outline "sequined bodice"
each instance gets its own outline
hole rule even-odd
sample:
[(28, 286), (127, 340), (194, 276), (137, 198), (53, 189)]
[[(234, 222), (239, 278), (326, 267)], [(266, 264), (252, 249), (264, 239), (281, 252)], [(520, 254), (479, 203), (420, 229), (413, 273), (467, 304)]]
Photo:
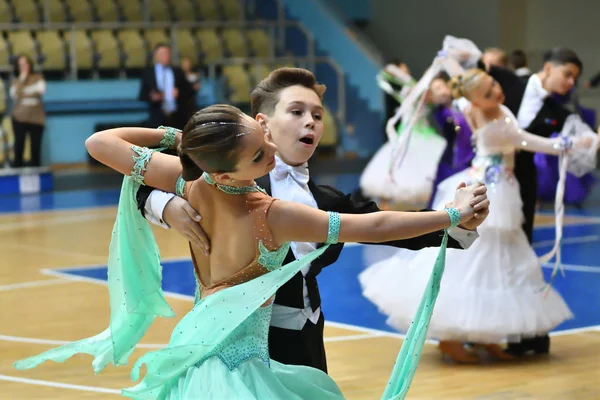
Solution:
[[(247, 198), (248, 210), (253, 222), (253, 229), (257, 250), (255, 258), (250, 264), (233, 275), (209, 286), (204, 286), (198, 278), (197, 266), (193, 256), (194, 267), (196, 271), (197, 289), (196, 301), (226, 288), (244, 283), (281, 267), (289, 250), (289, 242), (277, 248), (266, 222), (266, 215), (274, 199), (263, 193), (255, 192), (242, 195)], [(273, 298), (271, 298), (231, 333), (210, 355), (218, 357), (231, 370), (235, 369), (242, 363), (252, 358), (257, 358), (269, 366), (268, 339), (268, 333), (271, 316)]]
[[(262, 191), (243, 192), (235, 194), (244, 196), (252, 222), (257, 252), (254, 261), (230, 277), (209, 286), (204, 286), (198, 276), (197, 264), (192, 254), (198, 290), (195, 297), (197, 301), (225, 288), (242, 284), (275, 270), (281, 268), (291, 245), (287, 242), (278, 248), (267, 223), (267, 212), (275, 200)], [(229, 334), (210, 354), (203, 358), (198, 365), (212, 357), (217, 357), (231, 370), (235, 369), (247, 360), (258, 359), (269, 367), (270, 361), (268, 349), (268, 335), (274, 296), (272, 296)], [(329, 212), (329, 227), (325, 244), (337, 244), (340, 230), (340, 215), (335, 212)], [(222, 317), (227, 319), (227, 314)]]
[(505, 117), (488, 123), (475, 132), (476, 140), (476, 155), (472, 162), (472, 166), (468, 172), (475, 180), (489, 184), (497, 183), (499, 179), (507, 178), (512, 180), (514, 165), (516, 147), (509, 137), (509, 130), (517, 130), (516, 120), (508, 108), (502, 107)]
[(477, 156), (483, 157), (486, 156), (490, 156), (494, 157), (498, 155), (503, 155), (504, 163), (512, 167), (514, 163), (514, 154), (516, 150), (515, 146), (508, 136), (505, 130), (518, 129), (518, 127), (514, 126), (512, 121), (507, 117), (506, 119), (493, 121), (487, 124), (476, 131), (476, 150)]
[(485, 183), (487, 185), (493, 185), (497, 183), (502, 179), (507, 179), (511, 182), (514, 178), (513, 170), (514, 160), (514, 155), (498, 154), (482, 156), (478, 155), (473, 159), (471, 168), (467, 171), (473, 180)]
[(232, 371), (244, 362), (255, 357), (268, 366), (270, 365), (270, 357), (268, 347), (268, 335), (272, 309), (272, 300), (269, 305), (261, 307), (256, 311), (233, 331), (210, 355), (217, 357)]

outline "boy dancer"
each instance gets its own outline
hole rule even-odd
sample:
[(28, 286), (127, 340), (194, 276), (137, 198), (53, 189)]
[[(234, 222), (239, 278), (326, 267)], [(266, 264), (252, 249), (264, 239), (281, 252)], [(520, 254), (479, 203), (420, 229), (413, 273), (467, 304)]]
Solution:
[[(374, 202), (359, 203), (332, 187), (316, 185), (310, 178), (307, 163), (317, 147), (323, 132), (323, 109), (321, 101), (326, 88), (318, 83), (310, 71), (294, 68), (283, 68), (274, 71), (255, 88), (251, 96), (252, 114), (278, 148), (275, 169), (268, 175), (256, 180), (257, 184), (275, 198), (298, 202), (324, 210), (358, 214), (380, 211)], [(316, 277), (322, 269), (336, 261), (343, 247), (341, 243), (329, 248), (323, 255), (294, 277), (277, 291), (269, 335), (269, 349), (271, 358), (284, 364), (307, 365), (328, 372), (323, 339), (324, 320)], [(206, 241), (205, 236), (194, 219), (199, 217), (184, 200), (148, 187), (142, 187), (138, 195), (138, 205), (148, 220), (168, 228), (164, 221), (168, 221), (189, 240)], [(487, 216), (489, 202), (485, 194), (485, 185), (474, 190), (473, 203), (479, 216), (450, 231), (449, 247), (468, 248), (478, 236), (475, 230)], [(442, 231), (415, 238), (385, 243), (387, 245), (415, 250), (441, 245)], [(321, 245), (316, 243), (292, 243), (284, 264), (297, 259)]]

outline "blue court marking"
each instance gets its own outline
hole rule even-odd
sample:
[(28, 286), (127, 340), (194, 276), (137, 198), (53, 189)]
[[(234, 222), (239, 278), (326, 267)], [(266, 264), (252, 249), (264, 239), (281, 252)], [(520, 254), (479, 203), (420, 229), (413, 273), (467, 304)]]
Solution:
[[(119, 200), (120, 188), (118, 189), (97, 189), (87, 190), (65, 191), (26, 195), (18, 195), (0, 196), (0, 214), (17, 213), (29, 213), (54, 210), (79, 209), (112, 206), (116, 206)], [(321, 184), (333, 185), (343, 192), (350, 192), (357, 187), (359, 175), (354, 174), (344, 174), (340, 175), (324, 175), (320, 177), (316, 177), (315, 181)]]
[[(573, 264), (591, 266), (596, 266), (600, 269), (600, 260), (598, 260), (598, 247), (600, 244), (600, 224), (584, 224), (580, 225), (563, 226), (562, 262), (566, 264)], [(551, 229), (535, 229), (534, 243), (542, 243), (545, 245), (539, 246), (534, 244), (536, 252), (541, 255), (551, 250), (555, 236), (554, 227)], [(583, 239), (579, 242), (578, 243), (578, 239)]]
[[(364, 246), (346, 246), (336, 263), (324, 269), (318, 278), (323, 303), (322, 308), (327, 320), (335, 322), (391, 332), (396, 331), (385, 323), (386, 316), (379, 313), (375, 306), (363, 297), (357, 276), (365, 267), (362, 254)], [(600, 265), (597, 272), (567, 270), (565, 279), (560, 275), (555, 278), (554, 286), (562, 295), (576, 317), (560, 325), (555, 331), (589, 327), (600, 325), (600, 290)], [(187, 259), (163, 260), (163, 289), (167, 292), (190, 296), (194, 296), (195, 284), (191, 260)], [(68, 274), (103, 281), (107, 279), (107, 266), (90, 268), (73, 268), (54, 270)], [(591, 265), (593, 263), (581, 263), (584, 259), (571, 252), (568, 246), (563, 251), (573, 260), (579, 259), (579, 264)], [(544, 267), (544, 275), (548, 280), (551, 270)], [(587, 243), (586, 246), (593, 248), (598, 244)], [(590, 257), (593, 251), (586, 252)], [(586, 257), (588, 261), (594, 260)]]
[(98, 190), (91, 190), (64, 191), (29, 195), (0, 196), (0, 214), (15, 213), (29, 213), (45, 211), (77, 209), (112, 206), (118, 205), (120, 189), (110, 189)]

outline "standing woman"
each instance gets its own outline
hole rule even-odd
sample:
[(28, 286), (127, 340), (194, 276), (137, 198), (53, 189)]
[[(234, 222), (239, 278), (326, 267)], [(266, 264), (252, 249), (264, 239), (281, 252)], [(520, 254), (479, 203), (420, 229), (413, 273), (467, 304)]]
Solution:
[(188, 82), (192, 85), (194, 96), (197, 94), (200, 89), (201, 83), (201, 76), (196, 71), (193, 67), (191, 58), (184, 56), (181, 60), (180, 66), (183, 71)]
[(42, 97), (45, 93), (46, 89), (46, 83), (42, 75), (33, 71), (33, 64), (30, 58), (25, 55), (19, 55), (15, 68), (17, 76), (13, 81), (10, 88), (10, 95), (13, 100), (13, 108), (11, 116), (15, 138), (14, 153), (15, 153), (13, 167), (22, 167), (25, 141), (26, 134), (30, 136), (31, 149), (31, 157), (30, 166), (41, 166), (41, 146), (42, 136), (44, 129), (46, 116), (42, 101)]

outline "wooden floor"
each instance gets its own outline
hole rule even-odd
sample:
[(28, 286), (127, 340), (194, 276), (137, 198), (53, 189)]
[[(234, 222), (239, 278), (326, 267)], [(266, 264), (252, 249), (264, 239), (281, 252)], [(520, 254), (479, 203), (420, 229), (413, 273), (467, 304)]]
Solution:
[[(41, 273), (45, 269), (102, 264), (106, 262), (110, 235), (114, 220), (115, 207), (99, 209), (0, 215), (0, 322), (0, 399), (96, 399), (117, 398), (120, 388), (131, 386), (128, 367), (109, 367), (99, 375), (93, 375), (90, 356), (77, 356), (63, 364), (46, 363), (31, 371), (17, 371), (11, 366), (14, 361), (38, 353), (65, 341), (72, 341), (98, 333), (107, 326), (109, 312), (107, 286), (73, 278), (59, 277)], [(587, 330), (582, 332), (572, 332), (552, 338), (552, 355), (515, 363), (492, 363), (474, 366), (454, 365), (444, 362), (433, 344), (427, 344), (408, 399), (600, 399), (600, 330)], [(334, 324), (326, 327), (328, 357), (331, 376), (337, 381), (348, 399), (368, 400), (379, 399), (401, 344), (401, 339), (393, 335), (357, 328), (344, 328)], [(178, 318), (157, 321), (143, 340), (143, 348), (138, 348), (131, 358), (131, 363), (144, 352), (166, 343), (175, 324), (191, 307), (191, 301), (181, 298), (169, 298)], [(188, 257), (186, 243), (175, 233), (155, 228), (155, 232), (163, 258)]]

